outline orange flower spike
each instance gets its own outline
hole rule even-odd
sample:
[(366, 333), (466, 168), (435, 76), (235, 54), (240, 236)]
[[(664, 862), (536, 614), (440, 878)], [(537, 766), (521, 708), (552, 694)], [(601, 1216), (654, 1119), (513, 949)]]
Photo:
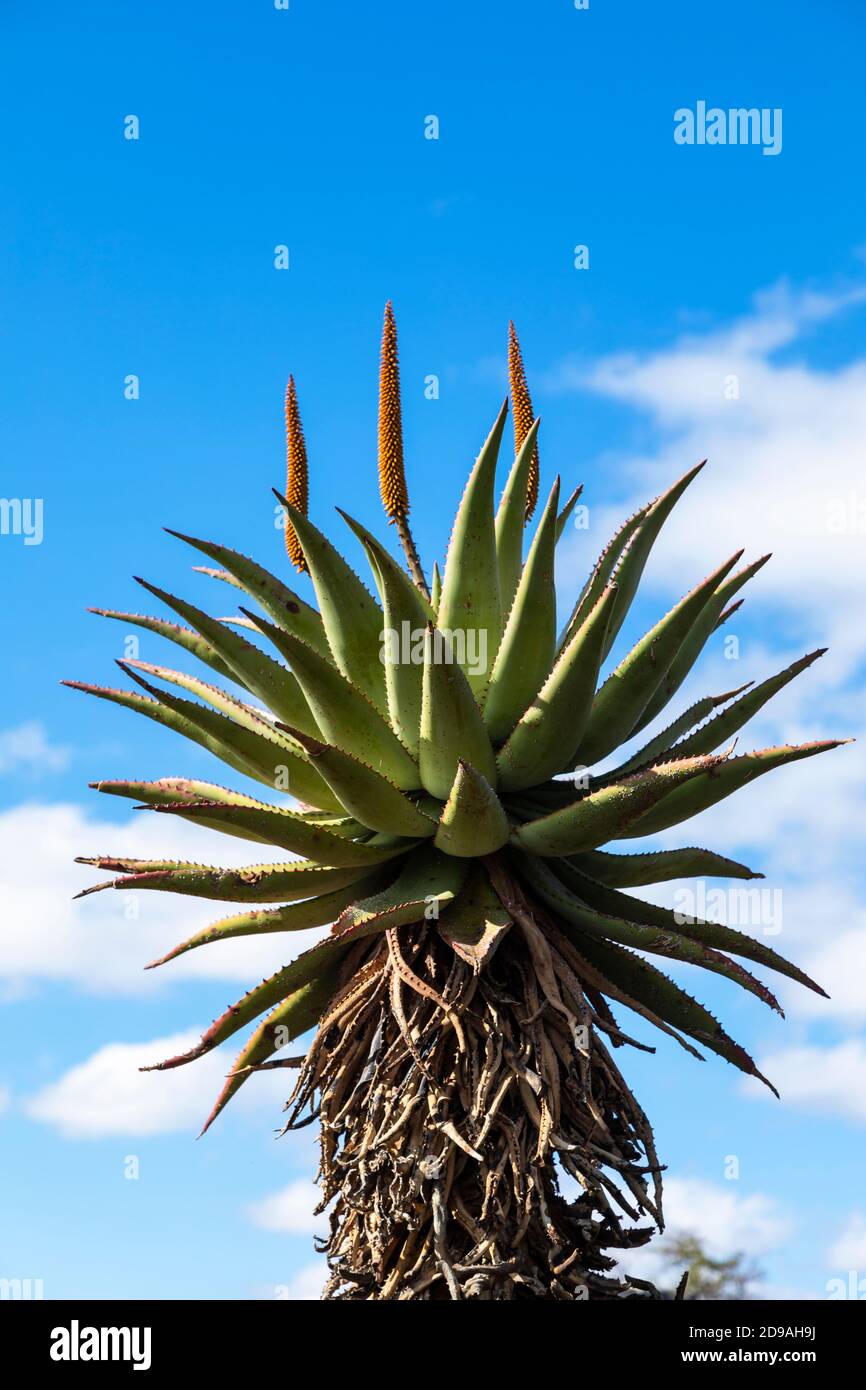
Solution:
[(386, 515), (393, 521), (405, 518), (409, 512), (409, 502), (405, 474), (396, 323), (392, 303), (388, 301), (385, 310), (381, 350), (378, 431), (378, 463), (380, 492)]
[(409, 502), (405, 473), (399, 373), (397, 331), (392, 302), (388, 300), (385, 309), (381, 349), (378, 427), (378, 466), (380, 493), (385, 513), (396, 528), (413, 581), (429, 601), (429, 591), (408, 522)]
[[(285, 397), (285, 415), (287, 454), (287, 470), (286, 499), (306, 516), (308, 512), (309, 494), (309, 481), (307, 453), (294, 379), (290, 374)], [(293, 565), (300, 572), (305, 572), (307, 568), (302, 547), (295, 531), (287, 517), (285, 523), (285, 536), (286, 550)]]
[[(522, 358), (514, 323), (509, 322), (508, 358), (509, 388), (514, 427), (515, 452), (518, 452), (535, 419)], [(538, 501), (540, 471), (537, 443), (532, 454), (527, 485), (526, 516), (527, 523), (532, 516)]]

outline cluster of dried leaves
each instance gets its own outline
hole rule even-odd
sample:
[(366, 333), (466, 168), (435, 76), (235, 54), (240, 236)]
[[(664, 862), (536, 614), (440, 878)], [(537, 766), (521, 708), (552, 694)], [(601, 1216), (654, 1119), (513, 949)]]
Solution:
[[(320, 1118), (322, 1210), (330, 1208), (331, 1233), (324, 1245), (331, 1272), (323, 1297), (346, 1300), (464, 1299), (571, 1300), (659, 1297), (652, 1286), (636, 1279), (612, 1277), (617, 1252), (646, 1243), (654, 1226), (622, 1226), (646, 1216), (661, 1227), (661, 1175), (648, 1123), (598, 1034), (606, 1031), (616, 1046), (625, 1041), (601, 996), (581, 982), (567, 940), (524, 913), (480, 972), (447, 945), (433, 922), (395, 930), (356, 948), (289, 1100), (287, 1130)], [(580, 1194), (568, 1201), (560, 1189), (560, 1170), (578, 1181)]]

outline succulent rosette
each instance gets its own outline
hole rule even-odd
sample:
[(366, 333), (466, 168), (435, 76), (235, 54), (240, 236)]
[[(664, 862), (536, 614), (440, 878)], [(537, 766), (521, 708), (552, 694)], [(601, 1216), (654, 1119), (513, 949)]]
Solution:
[[(94, 783), (100, 791), (253, 843), (256, 861), (243, 869), (105, 855), (82, 860), (117, 876), (90, 889), (159, 890), (233, 904), (232, 913), (175, 947), (154, 966), (230, 938), (324, 927), (320, 940), (225, 1010), (191, 1051), (159, 1065), (179, 1067), (248, 1030), (205, 1128), (261, 1068), (297, 1067), (286, 1127), (320, 1119), (322, 1204), (330, 1210), (328, 1297), (354, 1299), (566, 1299), (652, 1296), (651, 1288), (614, 1270), (617, 1261), (661, 1224), (661, 1171), (649, 1125), (611, 1056), (631, 1039), (619, 1011), (639, 1016), (697, 1057), (708, 1049), (748, 1075), (760, 1076), (748, 1054), (664, 967), (668, 962), (710, 970), (781, 1011), (754, 966), (820, 988), (764, 942), (713, 920), (686, 919), (630, 890), (681, 878), (753, 879), (761, 875), (708, 848), (647, 849), (642, 840), (678, 826), (772, 770), (836, 747), (835, 740), (733, 753), (736, 734), (761, 707), (822, 653), (814, 652), (766, 680), (699, 700), (657, 728), (709, 639), (739, 605), (738, 594), (768, 557), (739, 566), (739, 553), (719, 564), (620, 657), (615, 647), (660, 529), (703, 465), (699, 464), (623, 523), (599, 557), (561, 632), (556, 631), (555, 553), (581, 489), (562, 504), (555, 479), (527, 547), (523, 535), (539, 494), (538, 435), (513, 325), (508, 350), (516, 450), (497, 503), (496, 476), (507, 416), (507, 400), (479, 453), (456, 514), (443, 568), (427, 582), (409, 527), (394, 316), (387, 306), (380, 381), (379, 474), (383, 505), (405, 551), (406, 567), (361, 523), (340, 512), (370, 569), (366, 585), (309, 516), (307, 455), (293, 379), (287, 392), (288, 479), (284, 504), (288, 557), (312, 582), (314, 605), (256, 562), (221, 544), (181, 535), (208, 562), (203, 572), (235, 590), (240, 612), (227, 620), (141, 580), (176, 620), (95, 609), (164, 638), (207, 667), (213, 680), (141, 661), (120, 662), (138, 690), (74, 685), (166, 725), (268, 790), (265, 799), (185, 777)], [(317, 1029), (304, 1055), (286, 1056), (287, 1043)], [(564, 1173), (578, 1185), (564, 1196)]]

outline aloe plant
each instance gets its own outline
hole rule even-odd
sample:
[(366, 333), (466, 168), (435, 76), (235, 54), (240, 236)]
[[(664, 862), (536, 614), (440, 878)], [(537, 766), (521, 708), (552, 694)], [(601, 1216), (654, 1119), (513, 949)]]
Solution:
[[(95, 782), (97, 790), (265, 847), (266, 861), (238, 869), (112, 856), (80, 859), (116, 876), (83, 891), (156, 889), (234, 904), (230, 913), (150, 965), (233, 937), (326, 928), (319, 941), (220, 1015), (192, 1050), (157, 1065), (179, 1067), (250, 1029), (204, 1127), (264, 1068), (298, 1069), (285, 1128), (320, 1119), (322, 1207), (330, 1210), (328, 1298), (355, 1299), (604, 1299), (652, 1296), (651, 1287), (613, 1270), (662, 1223), (661, 1172), (649, 1123), (613, 1060), (610, 1047), (649, 1047), (626, 1034), (613, 1010), (628, 1009), (699, 1058), (703, 1047), (763, 1082), (752, 1058), (657, 962), (694, 965), (722, 976), (781, 1013), (773, 993), (747, 966), (774, 971), (820, 993), (820, 987), (764, 943), (714, 921), (687, 920), (627, 890), (691, 875), (750, 880), (762, 875), (709, 849), (607, 848), (679, 825), (772, 769), (835, 748), (834, 740), (733, 755), (731, 741), (749, 717), (822, 653), (814, 652), (767, 680), (695, 702), (635, 750), (619, 754), (663, 712), (714, 632), (738, 605), (731, 600), (767, 557), (738, 569), (739, 553), (719, 564), (614, 664), (608, 661), (661, 526), (703, 466), (699, 464), (625, 522), (602, 553), (558, 638), (553, 557), (580, 489), (562, 506), (556, 479), (525, 555), (524, 532), (539, 493), (538, 436), (516, 334), (510, 326), (509, 365), (516, 449), (497, 508), (494, 485), (509, 401), (503, 405), (467, 480), (442, 571), (435, 565), (429, 587), (408, 525), (395, 320), (387, 306), (380, 381), (379, 476), (383, 505), (400, 538), (408, 569), (356, 519), (340, 513), (370, 566), (369, 588), (308, 516), (308, 461), (294, 380), (287, 393), (288, 478), (283, 503), (288, 557), (312, 582), (314, 605), (253, 560), (223, 545), (172, 532), (211, 563), (197, 567), (242, 598), (235, 619), (215, 619), (193, 603), (141, 581), (178, 620), (94, 609), (167, 639), (201, 661), (221, 684), (143, 661), (120, 662), (138, 690), (69, 684), (151, 717), (268, 789), (268, 801), (191, 778)], [(560, 1192), (559, 1170), (581, 1185), (576, 1201)], [(288, 1043), (317, 1029), (302, 1055), (285, 1055)]]

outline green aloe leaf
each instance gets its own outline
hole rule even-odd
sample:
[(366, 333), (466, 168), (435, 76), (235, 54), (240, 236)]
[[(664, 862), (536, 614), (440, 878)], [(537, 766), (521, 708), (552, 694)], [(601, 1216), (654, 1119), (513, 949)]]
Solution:
[(556, 541), (557, 545), (561, 539), (569, 520), (580, 497), (583, 491), (583, 484), (580, 484), (573, 492), (567, 500), (562, 509), (557, 519), (556, 528)]
[(352, 942), (370, 934), (373, 930), (365, 923), (343, 931), (339, 937), (327, 937), (300, 955), (295, 960), (249, 991), (218, 1018), (203, 1035), (199, 1043), (188, 1051), (141, 1070), (169, 1070), (197, 1059), (221, 1044), (266, 1011), (296, 995), (298, 991), (330, 975), (334, 965)]
[(456, 899), (441, 913), (438, 929), (440, 936), (451, 945), (457, 955), (470, 964), (476, 973), (487, 964), (512, 925), (511, 917), (499, 898), (482, 866), (476, 863), (470, 867), (467, 878)]
[(438, 562), (434, 562), (431, 583), (431, 607), (435, 613), (438, 612), (439, 605), (441, 601), (441, 574), (439, 569)]
[(338, 941), (347, 930), (356, 931), (360, 928), (379, 931), (423, 920), (438, 921), (440, 912), (453, 901), (461, 889), (467, 875), (467, 865), (459, 859), (441, 853), (431, 846), (423, 846), (410, 856), (400, 874), (390, 886), (367, 898), (355, 901), (345, 909), (334, 928)]
[(257, 1067), (270, 1058), (286, 1044), (315, 1026), (324, 1013), (336, 989), (339, 976), (339, 960), (336, 960), (316, 979), (299, 987), (276, 1007), (251, 1035), (238, 1057), (200, 1133), (199, 1138), (207, 1131), (224, 1108)]
[(223, 918), (200, 931), (176, 946), (163, 956), (149, 963), (145, 968), (151, 969), (164, 964), (191, 950), (210, 943), (243, 936), (302, 931), (333, 923), (352, 901), (376, 891), (390, 872), (383, 866), (368, 876), (341, 888), (316, 897), (270, 909), (253, 909)]
[(563, 856), (595, 848), (609, 840), (621, 837), (639, 819), (644, 820), (646, 811), (680, 785), (712, 769), (715, 777), (724, 758), (719, 757), (710, 759), (698, 758), (666, 763), (590, 792), (572, 804), (515, 828), (511, 838), (518, 848), (543, 857)]
[(88, 612), (120, 621), (125, 624), (137, 626), (168, 639), (207, 665), (223, 678), (236, 679), (234, 672), (221, 658), (213, 645), (193, 629), (176, 624), (164, 619), (114, 610), (98, 608), (88, 608)]
[(533, 423), (516, 455), (505, 486), (495, 518), (495, 536), (501, 609), (507, 614), (512, 604), (522, 570), (523, 538), (526, 521), (527, 485), (540, 422), (537, 418)]
[(663, 524), (686, 489), (704, 466), (704, 460), (689, 471), (653, 502), (647, 510), (620, 558), (614, 573), (618, 588), (618, 600), (607, 635), (605, 657), (610, 650), (627, 615), (636, 592), (647, 560)]
[(559, 494), (559, 478), (554, 483), (547, 505), (538, 525), (506, 624), (492, 672), (484, 706), (484, 717), (491, 739), (496, 743), (504, 740), (531, 703), (550, 671), (554, 658), (556, 635), (556, 597), (554, 583), (555, 532)]
[[(665, 615), (632, 649), (603, 684), (595, 698), (584, 735), (576, 754), (577, 762), (589, 766), (603, 759), (628, 738), (666, 668), (679, 648), (694, 620), (742, 552), (737, 553), (699, 584)], [(619, 598), (614, 608), (613, 622), (619, 606)]]
[(601, 909), (576, 893), (577, 881), (565, 884), (559, 876), (559, 866), (555, 874), (545, 863), (523, 856), (518, 864), (521, 874), (556, 916), (598, 940), (609, 941), (699, 967), (728, 978), (759, 998), (777, 1013), (783, 1013), (773, 993), (739, 964), (725, 956), (708, 941), (667, 926), (648, 926), (633, 915), (627, 915), (629, 899), (623, 894), (612, 895), (611, 903), (623, 899), (623, 906), (615, 912)]
[(373, 865), (394, 857), (395, 850), (353, 840), (333, 833), (327, 828), (289, 810), (250, 801), (246, 804), (225, 805), (220, 803), (184, 802), (151, 806), (156, 813), (175, 815), (185, 820), (282, 848), (311, 860), (333, 867)]
[(693, 729), (721, 705), (725, 704), (750, 687), (754, 682), (748, 682), (742, 686), (718, 696), (705, 697), (697, 701), (624, 762), (611, 772), (610, 776), (614, 778), (625, 775), (651, 763), (674, 755), (673, 750), (679, 738)]
[(414, 760), (379, 711), (361, 690), (355, 686), (337, 669), (298, 639), (288, 634), (274, 632), (274, 640), (279, 642), (282, 653), (290, 663), (321, 732), (322, 739), (359, 759), (405, 791), (419, 787), (419, 774)]
[[(373, 537), (347, 516), (346, 521), (356, 530), (364, 546), (377, 583), (384, 612), (384, 626), (381, 653), (384, 669), (390, 721), (394, 731), (413, 757), (417, 760), (421, 711), (423, 649), (424, 633), (433, 611), (418, 589)], [(422, 660), (413, 659), (420, 651)]]
[(378, 604), (356, 574), (321, 532), (299, 511), (277, 493), (302, 546), (309, 572), (315, 588), (324, 627), (335, 664), (346, 680), (362, 689), (380, 714), (387, 716), (387, 700), (383, 667), (380, 657), (383, 626), (383, 614)]
[(488, 733), (468, 680), (456, 659), (448, 638), (444, 632), (429, 625), (425, 636), (421, 723), (419, 747), (419, 768), (422, 785), (433, 796), (445, 800), (450, 793), (461, 759), (468, 761), (495, 787), (497, 778), (496, 763)]
[(254, 620), (248, 617), (233, 615), (227, 615), (219, 617), (218, 621), (223, 624), (232, 627), (255, 633), (257, 635), (263, 635), (263, 630), (260, 626), (261, 619)]
[(245, 593), (249, 592), (235, 575), (226, 570), (207, 566), (201, 566), (195, 565), (191, 566), (192, 572), (203, 574), (209, 577), (227, 584)]
[(632, 1000), (650, 1010), (669, 1025), (679, 1030), (718, 1054), (741, 1071), (762, 1081), (778, 1098), (778, 1093), (769, 1081), (759, 1071), (750, 1055), (727, 1034), (711, 1013), (654, 966), (629, 950), (610, 942), (602, 942), (571, 928), (568, 934), (582, 953)]
[(743, 864), (702, 848), (689, 847), (680, 849), (627, 854), (618, 854), (597, 850), (574, 856), (569, 860), (577, 869), (598, 882), (613, 887), (624, 888), (654, 884), (680, 878), (699, 877), (727, 877), (750, 880), (763, 879), (764, 875), (753, 871)]
[[(170, 777), (152, 781), (105, 780), (88, 784), (91, 789), (132, 799), (147, 806), (174, 805), (181, 802), (190, 803), (218, 802), (227, 805), (254, 806), (258, 804), (255, 799), (215, 784), (183, 778)], [(353, 840), (364, 834), (366, 827), (351, 817), (331, 812), (314, 811), (292, 813), (299, 819), (311, 825), (321, 826), (332, 833)], [(219, 826), (228, 833), (234, 833), (243, 838), (258, 838), (239, 829), (233, 831), (230, 826)]]
[[(732, 953), (785, 976), (826, 997), (826, 992), (807, 975), (760, 941), (724, 924), (700, 918), (680, 920), (683, 914), (676, 914), (673, 910), (612, 889), (594, 881), (566, 862), (562, 861), (555, 866), (555, 873), (570, 892), (589, 908), (601, 914), (623, 917), (646, 930), (659, 929), (663, 932), (684, 937), (702, 946)], [(761, 890), (743, 890), (750, 893)]]
[(67, 681), (63, 684), (137, 712), (190, 739), (239, 772), (272, 788), (276, 786), (309, 803), (331, 810), (341, 810), (329, 788), (321, 780), (302, 755), (267, 735), (254, 733), (222, 715), (190, 701), (178, 699), (160, 691), (158, 699), (149, 699), (134, 692)]
[(506, 400), (472, 470), (457, 513), (448, 550), (437, 620), (438, 629), (451, 638), (461, 656), (460, 646), (465, 645), (464, 669), (472, 689), (479, 697), (487, 685), (501, 634), (501, 615), (493, 504), (496, 463), (507, 412)]
[(688, 756), (713, 751), (720, 743), (725, 742), (744, 725), (780, 690), (824, 654), (827, 649), (822, 648), (804, 656), (780, 672), (754, 687), (688, 737), (680, 741), (673, 750), (676, 756)]
[(330, 659), (330, 650), (320, 614), (275, 576), (251, 559), (227, 547), (189, 536), (166, 528), (168, 533), (183, 541), (215, 561), (227, 571), (237, 586), (252, 597), (273, 619), (282, 628), (298, 636)]
[(232, 721), (253, 732), (274, 732), (274, 726), (262, 709), (253, 706), (219, 687), (203, 681), (199, 678), (164, 666), (133, 659), (119, 660), (115, 661), (121, 670), (144, 689), (158, 698), (165, 693), (145, 680), (141, 672), (166, 683), (172, 684), (203, 701)]
[(119, 873), (120, 877), (84, 890), (75, 896), (80, 898), (105, 889), (152, 889), (229, 902), (287, 902), (314, 896), (360, 881), (369, 871), (368, 867), (324, 867), (316, 863), (297, 861), (253, 865), (238, 869), (224, 869), (185, 861), (143, 860), (102, 856), (94, 858), (78, 858), (75, 862)]
[[(174, 710), (187, 720), (197, 725), (219, 746), (233, 750), (253, 771), (249, 773), (270, 787), (285, 791), (293, 796), (322, 809), (341, 811), (331, 792), (308, 762), (299, 745), (257, 711), (214, 687), (179, 673), (137, 662), (118, 662), (119, 666), (162, 705)], [(148, 669), (161, 679), (171, 681), (209, 701), (211, 708), (175, 696), (150, 684), (137, 671)]]
[(168, 777), (152, 781), (110, 779), (88, 784), (90, 788), (103, 793), (117, 795), (150, 805), (175, 804), (181, 802), (219, 802), (229, 805), (255, 804), (254, 799), (243, 794), (208, 782), (179, 777)]
[(734, 613), (741, 608), (744, 601), (741, 599), (730, 605), (720, 616), (713, 629), (714, 632), (723, 626)]
[(130, 709), (146, 716), (195, 742), (243, 775), (272, 784), (271, 777), (264, 778), (257, 767), (249, 763), (228, 745), (210, 734), (197, 723), (156, 700), (147, 698), (135, 692), (74, 681), (63, 681), (61, 684)]
[(739, 607), (742, 600), (723, 612), (730, 598), (763, 567), (770, 557), (768, 553), (725, 579), (697, 617), (639, 720), (631, 732), (630, 737), (636, 735), (654, 719), (668, 703), (694, 666), (710, 635)]
[[(435, 616), (434, 609), (415, 584), (408, 573), (379, 540), (365, 527), (341, 508), (337, 507), (337, 511), (363, 546), (368, 557), (375, 556), (375, 564), (371, 561), (371, 566), (378, 586), (379, 572), (385, 573), (392, 582), (390, 586), (392, 592), (397, 587), (402, 593), (406, 604), (410, 605), (414, 624), (422, 627)], [(379, 587), (380, 600), (384, 609), (385, 592)]]
[(137, 582), (192, 625), (212, 647), (229, 669), (230, 675), (260, 700), (279, 718), (315, 735), (319, 732), (295, 676), (284, 667), (232, 629), (195, 606), (137, 577)]
[(505, 844), (509, 838), (510, 826), (505, 811), (490, 783), (469, 764), (461, 760), (435, 835), (435, 845), (448, 854), (460, 857), (477, 857), (495, 852)]
[(426, 814), (392, 782), (360, 760), (337, 748), (298, 734), (298, 738), (305, 748), (314, 765), (347, 811), (368, 827), (389, 834), (422, 838), (432, 836), (436, 828), (436, 821)]
[(625, 838), (657, 833), (690, 818), (720, 801), (750, 782), (777, 767), (824, 752), (839, 746), (848, 740), (813, 741), (797, 746), (784, 745), (760, 750), (728, 760), (723, 766), (713, 771), (711, 775), (699, 775), (691, 787), (677, 787), (630, 824), (623, 833)]
[(600, 555), (592, 572), (576, 602), (558, 643), (558, 650), (562, 651), (569, 644), (575, 633), (583, 624), (605, 590), (609, 585), (618, 559), (652, 504), (651, 501), (636, 512), (621, 525)]
[(496, 758), (502, 787), (510, 791), (538, 785), (572, 764), (575, 751), (582, 738), (593, 702), (607, 626), (616, 597), (616, 587), (612, 586), (602, 592), (595, 605), (575, 632), (534, 701), (525, 712)]

